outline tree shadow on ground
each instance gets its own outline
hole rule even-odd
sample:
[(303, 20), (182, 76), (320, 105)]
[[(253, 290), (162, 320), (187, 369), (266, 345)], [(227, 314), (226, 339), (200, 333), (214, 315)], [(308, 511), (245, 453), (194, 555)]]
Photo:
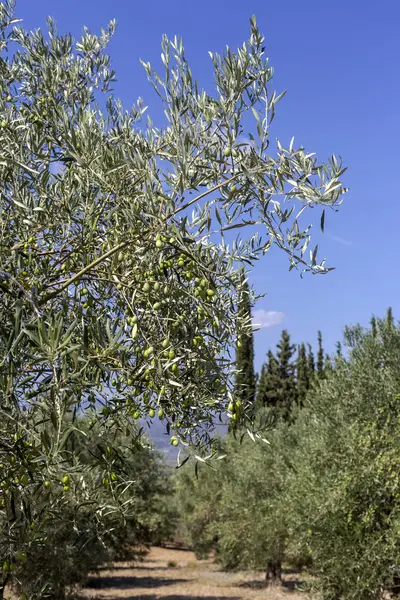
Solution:
[[(163, 600), (218, 600), (219, 596), (196, 596), (184, 594), (182, 595), (173, 595), (163, 596)], [(160, 595), (146, 595), (145, 598), (147, 600), (160, 600)], [(237, 596), (224, 596), (224, 600), (242, 600), (242, 598)], [(138, 596), (130, 596), (128, 597), (124, 597), (124, 600), (140, 600)], [(109, 597), (108, 600), (121, 600), (120, 598), (116, 597)]]
[(122, 566), (124, 565), (103, 565), (97, 568), (97, 571), (100, 573), (104, 571), (130, 571), (135, 570), (135, 571), (139, 570), (152, 571), (170, 571), (173, 569), (181, 568), (179, 567), (158, 566), (158, 567), (154, 566), (150, 566), (131, 564), (133, 565)]
[(191, 552), (194, 551), (190, 547), (183, 544), (165, 543), (154, 547), (159, 548), (164, 550), (183, 551), (187, 552)]
[(114, 588), (116, 589), (141, 588), (147, 589), (173, 585), (183, 583), (187, 583), (188, 579), (168, 579), (153, 577), (109, 576), (107, 577), (91, 577), (86, 585), (87, 588), (96, 589), (107, 589)]
[(283, 581), (281, 586), (266, 586), (265, 581), (263, 580), (246, 581), (238, 584), (238, 587), (258, 590), (263, 589), (281, 589), (284, 591), (299, 591), (299, 587), (304, 584), (304, 581), (299, 579), (295, 579), (287, 581)]

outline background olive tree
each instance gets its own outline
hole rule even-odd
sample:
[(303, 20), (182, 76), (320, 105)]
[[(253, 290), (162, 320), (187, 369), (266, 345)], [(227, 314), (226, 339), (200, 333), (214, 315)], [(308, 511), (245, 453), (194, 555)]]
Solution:
[[(131, 484), (120, 467), (114, 482), (109, 476), (109, 498), (103, 499), (103, 485), (96, 487), (98, 467), (108, 472), (113, 466), (107, 452), (97, 457), (99, 465), (82, 465), (69, 450), (68, 441), (80, 416), (99, 425), (138, 441), (131, 419), (160, 417), (173, 435), (170, 443), (193, 447), (203, 456), (209, 452), (214, 421), (225, 413), (232, 399), (234, 361), (230, 354), (237, 337), (251, 326), (247, 318), (236, 319), (242, 264), (251, 264), (275, 244), (288, 254), (290, 265), (317, 273), (328, 271), (314, 249), (306, 260), (310, 229), (299, 222), (302, 212), (316, 206), (336, 208), (345, 191), (339, 180), (344, 170), (334, 155), (326, 165), (300, 147), (278, 145), (276, 153), (269, 153), (269, 131), (279, 97), (271, 90), (272, 68), (264, 55), (263, 38), (252, 18), (250, 39), (235, 52), (227, 48), (223, 55), (211, 54), (216, 88), (210, 93), (199, 88), (188, 66), (180, 38), (162, 40), (163, 75), (144, 62), (150, 81), (164, 106), (166, 123), (154, 126), (141, 99), (128, 111), (110, 92), (115, 77), (105, 50), (115, 27), (113, 22), (97, 36), (86, 29), (79, 41), (60, 35), (50, 18), (47, 33), (25, 31), (14, 17), (14, 1), (0, 2), (0, 285), (1, 303), (0, 326), (1, 470), (3, 534), (0, 541), (4, 580), (8, 579), (21, 553), (34, 548), (43, 524), (61, 517), (67, 494), (77, 494), (74, 520), (88, 500), (100, 522), (105, 511), (119, 513), (125, 508), (120, 491)], [(57, 492), (49, 501), (47, 483), (57, 485)], [(252, 132), (245, 132), (243, 122), (253, 118)], [(240, 228), (241, 237), (231, 238), (233, 229)], [(241, 419), (252, 413), (243, 405)]]
[(317, 578), (317, 586), (325, 598), (379, 598), (384, 590), (399, 591), (399, 567), (400, 561), (398, 537), (399, 527), (399, 440), (400, 331), (389, 311), (387, 319), (373, 319), (370, 330), (357, 325), (345, 329), (348, 358), (337, 357), (334, 367), (309, 395), (309, 402), (294, 426), (294, 435), (299, 441), (291, 459), (292, 471), (290, 500), (288, 506), (293, 533), (299, 544), (308, 549)]

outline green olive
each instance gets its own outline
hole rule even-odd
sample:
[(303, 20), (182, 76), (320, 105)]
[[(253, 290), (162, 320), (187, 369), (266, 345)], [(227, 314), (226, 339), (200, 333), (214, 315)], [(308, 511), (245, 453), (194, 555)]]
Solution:
[(149, 347), (143, 352), (143, 356), (146, 358), (147, 358), (153, 353), (154, 349), (151, 345), (150, 347)]

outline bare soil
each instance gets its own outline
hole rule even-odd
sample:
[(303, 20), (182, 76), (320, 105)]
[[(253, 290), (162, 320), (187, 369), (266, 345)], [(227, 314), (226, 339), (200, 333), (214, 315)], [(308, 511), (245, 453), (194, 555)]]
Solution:
[(307, 600), (307, 595), (299, 590), (299, 574), (284, 570), (283, 579), (283, 586), (264, 589), (264, 574), (244, 572), (228, 573), (223, 572), (210, 560), (197, 560), (193, 552), (181, 549), (154, 547), (141, 563), (123, 562), (104, 567), (90, 579), (87, 587), (82, 591), (81, 598), (87, 600), (97, 600), (101, 599), (116, 600), (120, 599), (131, 600), (135, 599), (152, 600), (166, 599), (171, 600), (213, 600), (221, 598), (229, 600)]

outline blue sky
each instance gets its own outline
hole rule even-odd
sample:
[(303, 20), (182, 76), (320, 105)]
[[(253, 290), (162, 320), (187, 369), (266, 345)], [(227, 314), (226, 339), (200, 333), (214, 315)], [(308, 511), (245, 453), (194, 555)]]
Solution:
[(295, 343), (303, 341), (315, 342), (318, 328), (322, 330), (326, 349), (332, 352), (344, 325), (356, 322), (367, 323), (371, 314), (383, 315), (388, 305), (392, 306), (396, 317), (400, 317), (400, 282), (398, 271), (400, 216), (400, 193), (398, 184), (400, 124), (399, 97), (400, 93), (398, 27), (400, 20), (400, 3), (396, 0), (337, 0), (333, 2), (286, 0), (273, 2), (266, 0), (185, 2), (181, 0), (137, 2), (133, 0), (67, 0), (18, 0), (17, 15), (22, 17), (26, 28), (44, 27), (46, 16), (50, 14), (58, 21), (60, 31), (79, 35), (84, 24), (96, 31), (114, 17), (118, 22), (117, 32), (109, 48), (118, 79), (115, 90), (126, 105), (131, 105), (139, 95), (143, 97), (155, 122), (161, 118), (160, 110), (138, 58), (159, 64), (161, 34), (182, 36), (193, 72), (201, 84), (209, 88), (212, 82), (212, 69), (208, 51), (223, 51), (225, 44), (235, 47), (247, 39), (251, 14), (256, 14), (258, 23), (266, 38), (267, 53), (275, 70), (274, 87), (279, 91), (287, 89), (288, 93), (279, 106), (271, 134), (287, 145), (294, 134), (296, 142), (325, 160), (331, 153), (341, 155), (348, 169), (344, 180), (350, 191), (338, 213), (328, 213), (325, 225), (325, 236), (318, 235), (319, 213), (310, 213), (310, 222), (314, 222), (321, 253), (336, 270), (327, 275), (301, 278), (296, 272), (289, 273), (287, 258), (272, 250), (257, 266), (251, 279), (258, 292), (267, 294), (257, 308), (284, 314), (283, 322), (256, 332), (256, 365), (258, 369), (268, 348), (276, 345), (283, 327), (288, 329)]

